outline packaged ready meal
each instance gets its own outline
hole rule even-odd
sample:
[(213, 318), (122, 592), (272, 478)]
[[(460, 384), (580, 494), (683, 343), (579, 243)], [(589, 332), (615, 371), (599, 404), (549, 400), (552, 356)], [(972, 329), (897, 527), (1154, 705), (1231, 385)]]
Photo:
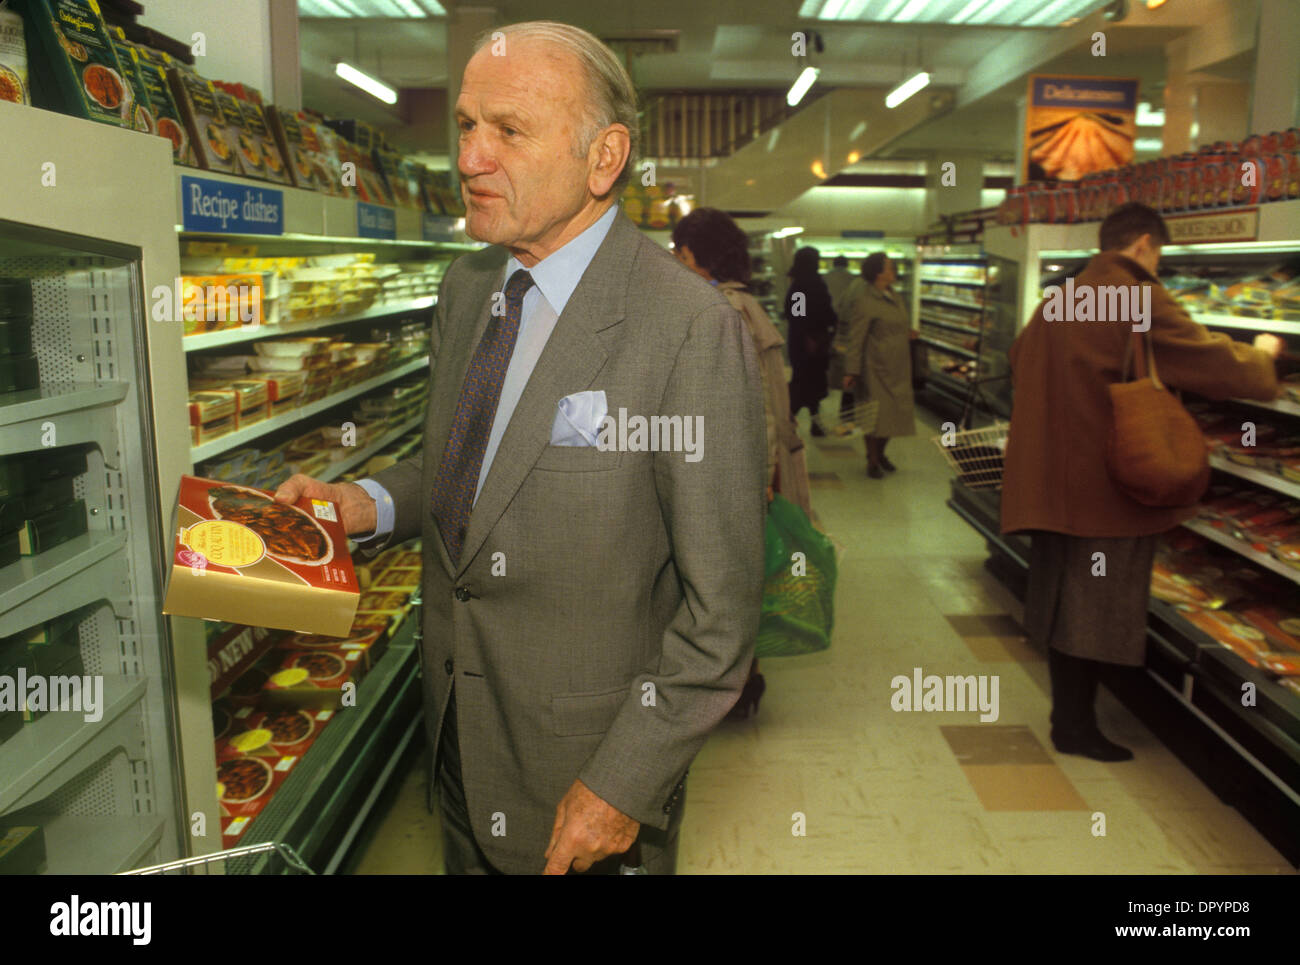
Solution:
[(28, 48), (32, 103), (37, 106), (117, 126), (129, 126), (129, 110), (133, 97), (112, 43), (96, 0), (11, 0), (11, 4), (24, 19)]
[(168, 69), (168, 80), (178, 109), (185, 121), (187, 134), (200, 166), (207, 170), (230, 174), (240, 174), (237, 142), (222, 111), (212, 84), (191, 71), (179, 66), (173, 66)]
[(31, 99), (28, 84), (28, 63), (22, 16), (0, 4), (0, 100), (20, 104), (31, 104)]
[(348, 636), (360, 594), (347, 548), (347, 538), (334, 503), (304, 498), (294, 506), (276, 502), (270, 492), (199, 477), (183, 476), (179, 487), (164, 613), (339, 637)]

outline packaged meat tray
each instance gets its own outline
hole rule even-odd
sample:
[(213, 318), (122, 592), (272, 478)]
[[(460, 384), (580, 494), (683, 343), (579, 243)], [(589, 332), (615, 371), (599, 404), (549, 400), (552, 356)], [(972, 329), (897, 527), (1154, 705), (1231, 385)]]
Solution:
[(1264, 636), (1271, 650), (1287, 652), (1300, 656), (1300, 612), (1290, 610), (1273, 605), (1259, 605), (1237, 609), (1237, 615), (1260, 631)]
[(1231, 650), (1252, 666), (1260, 666), (1262, 656), (1271, 653), (1263, 633), (1231, 611), (1225, 610), (1211, 610), (1193, 606), (1179, 606), (1178, 610), (1183, 619), (1200, 629), (1217, 642)]
[(333, 503), (306, 497), (293, 506), (275, 502), (271, 492), (190, 476), (182, 476), (173, 525), (173, 545), (163, 613), (341, 637), (348, 635), (360, 593), (347, 549), (347, 538)]

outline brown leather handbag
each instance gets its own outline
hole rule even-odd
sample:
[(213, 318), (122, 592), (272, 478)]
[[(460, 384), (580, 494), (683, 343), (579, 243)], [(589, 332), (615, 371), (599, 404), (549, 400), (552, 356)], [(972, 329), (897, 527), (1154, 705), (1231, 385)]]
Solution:
[[(1211, 474), (1203, 432), (1193, 418), (1158, 378), (1149, 329), (1144, 340), (1139, 332), (1127, 344), (1120, 382), (1108, 386), (1112, 404), (1112, 426), (1106, 453), (1108, 473), (1118, 489), (1141, 504), (1154, 507), (1180, 507), (1194, 505), (1206, 491)], [(1131, 356), (1137, 355), (1135, 379), (1128, 381)]]

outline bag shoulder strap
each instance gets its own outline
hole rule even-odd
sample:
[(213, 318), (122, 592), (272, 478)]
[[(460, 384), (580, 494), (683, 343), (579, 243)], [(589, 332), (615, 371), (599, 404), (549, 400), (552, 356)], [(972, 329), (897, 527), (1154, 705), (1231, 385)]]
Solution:
[[(1129, 381), (1130, 364), (1136, 354), (1136, 369), (1134, 379), (1146, 378), (1148, 374), (1157, 389), (1163, 389), (1164, 387), (1159, 377), (1155, 361), (1154, 350), (1149, 327), (1145, 333), (1134, 332), (1133, 337), (1127, 340), (1121, 370), (1121, 382)], [(1145, 341), (1145, 353), (1143, 350)]]

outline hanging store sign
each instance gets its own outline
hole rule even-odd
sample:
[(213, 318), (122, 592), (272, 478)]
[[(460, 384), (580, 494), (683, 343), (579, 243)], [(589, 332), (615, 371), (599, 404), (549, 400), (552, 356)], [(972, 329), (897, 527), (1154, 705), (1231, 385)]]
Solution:
[(1165, 217), (1165, 221), (1170, 235), (1170, 244), (1177, 245), (1204, 243), (1242, 242), (1258, 240), (1259, 212), (1257, 207), (1230, 211)]
[(357, 202), (357, 233), (359, 237), (382, 240), (396, 240), (396, 211), (392, 208), (361, 202)]
[(1133, 161), (1139, 80), (1135, 79), (1065, 75), (1030, 75), (1026, 111), (1021, 182), (1058, 180), (1075, 181), (1090, 173), (1125, 166)]
[(185, 231), (203, 233), (283, 235), (284, 217), (284, 193), (279, 190), (186, 175), (181, 175), (182, 224)]

